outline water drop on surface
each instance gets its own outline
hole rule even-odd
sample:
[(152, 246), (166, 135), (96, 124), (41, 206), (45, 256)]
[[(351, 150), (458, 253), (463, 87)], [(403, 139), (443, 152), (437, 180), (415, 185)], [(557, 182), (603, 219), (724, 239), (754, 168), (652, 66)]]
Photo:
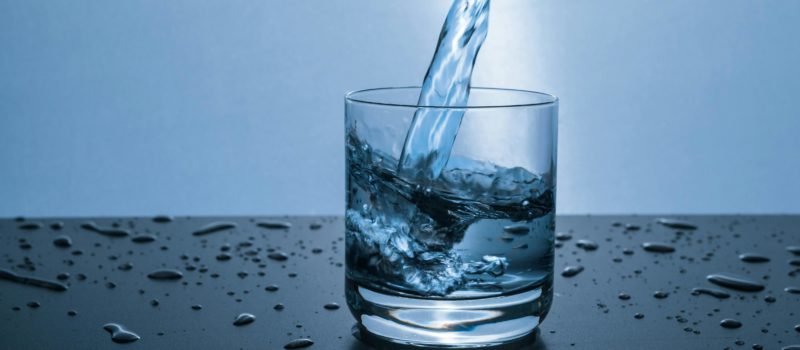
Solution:
[(146, 243), (153, 242), (156, 240), (156, 236), (149, 234), (140, 234), (142, 235), (137, 235), (131, 238), (131, 241), (135, 243)]
[(268, 258), (278, 261), (284, 261), (288, 259), (288, 255), (285, 253), (280, 251), (276, 251), (268, 254)]
[(581, 239), (575, 242), (577, 247), (585, 250), (586, 251), (593, 251), (598, 249), (598, 244), (590, 240), (586, 239)]
[(620, 293), (618, 296), (619, 299), (622, 300), (628, 300), (632, 297), (631, 296), (625, 293)]
[(800, 294), (800, 287), (797, 287), (792, 286), (784, 288), (784, 291), (791, 294)]
[(254, 315), (247, 313), (244, 313), (237, 315), (233, 323), (234, 326), (241, 326), (249, 324), (254, 322), (256, 318)]
[(36, 301), (32, 301), (25, 304), (30, 308), (31, 308), (35, 309), (40, 307), (42, 305), (38, 302)]
[(65, 248), (71, 247), (72, 246), (72, 242), (71, 238), (65, 235), (60, 235), (53, 240), (53, 244), (58, 247)]
[(63, 292), (68, 290), (68, 287), (64, 284), (55, 281), (51, 281), (30, 276), (19, 275), (9, 270), (4, 269), (0, 268), (0, 279), (3, 279), (21, 284), (42, 288), (48, 289), (54, 291)]
[(768, 303), (773, 303), (777, 301), (773, 296), (768, 296), (763, 299)]
[(129, 236), (131, 234), (128, 230), (111, 227), (112, 228), (98, 226), (97, 224), (91, 221), (89, 221), (79, 226), (85, 230), (97, 233), (104, 236), (116, 238)]
[(642, 319), (644, 318), (644, 314), (640, 313), (636, 313), (634, 316), (635, 319)]
[(157, 270), (152, 272), (147, 275), (149, 279), (160, 280), (176, 280), (180, 279), (184, 276), (181, 271), (169, 269), (164, 269), (162, 270)]
[(744, 253), (739, 255), (739, 259), (745, 262), (752, 263), (765, 263), (770, 261), (771, 260), (767, 257), (759, 254), (753, 253)]
[(656, 220), (656, 222), (666, 227), (674, 229), (685, 230), (696, 230), (697, 226), (688, 222), (683, 221), (679, 220), (665, 218), (661, 218)]
[(191, 306), (191, 308), (194, 310), (202, 310), (203, 306), (199, 304), (196, 304)]
[(237, 224), (233, 222), (213, 222), (204, 226), (197, 230), (192, 233), (193, 236), (202, 236), (223, 231), (230, 230), (236, 228)]
[(119, 343), (128, 343), (136, 341), (140, 339), (138, 335), (128, 330), (122, 325), (114, 323), (109, 323), (105, 325), (104, 324), (103, 329), (107, 331), (111, 336), (112, 341)]
[(77, 314), (78, 313), (74, 310), (69, 310), (67, 313), (68, 316), (76, 316)]
[(152, 220), (153, 222), (158, 223), (168, 223), (173, 221), (173, 219), (171, 216), (165, 215), (158, 215), (152, 218)]
[(319, 230), (322, 226), (321, 224), (317, 223), (313, 223), (309, 225), (309, 228), (312, 230)]
[(645, 251), (657, 253), (670, 253), (675, 251), (674, 247), (665, 243), (657, 242), (646, 242), (641, 245)]
[(272, 230), (280, 229), (287, 230), (291, 228), (292, 224), (287, 222), (273, 221), (264, 221), (256, 224), (259, 227), (267, 229), (274, 229)]
[(796, 255), (800, 256), (800, 246), (788, 246), (787, 245), (786, 250), (795, 255)]
[(761, 284), (751, 280), (744, 278), (740, 277), (736, 277), (724, 274), (712, 274), (707, 276), (707, 280), (712, 283), (720, 286), (736, 290), (748, 292), (755, 292), (763, 290), (765, 286)]
[(572, 277), (578, 274), (584, 270), (585, 269), (581, 266), (568, 266), (563, 269), (562, 274), (563, 277)]
[(279, 303), (274, 306), (274, 308), (275, 310), (280, 311), (284, 309), (286, 307), (281, 303)]
[(339, 304), (335, 303), (329, 303), (325, 305), (324, 306), (325, 309), (330, 310), (337, 310), (340, 308)]
[(269, 285), (264, 288), (266, 290), (264, 291), (274, 292), (279, 290), (279, 288), (278, 286), (273, 284), (274, 285)]
[(724, 319), (720, 321), (720, 326), (724, 327), (722, 328), (735, 329), (740, 328), (743, 324), (739, 321), (734, 319)]
[(664, 299), (668, 297), (669, 295), (669, 293), (664, 291), (657, 291), (652, 295), (657, 299)]
[(284, 349), (299, 349), (308, 347), (314, 344), (314, 343), (311, 339), (305, 338), (299, 338), (301, 339), (297, 339), (293, 340), (285, 345), (284, 344)]
[(30, 222), (19, 225), (18, 227), (20, 230), (31, 231), (38, 230), (44, 226), (40, 223), (36, 222)]

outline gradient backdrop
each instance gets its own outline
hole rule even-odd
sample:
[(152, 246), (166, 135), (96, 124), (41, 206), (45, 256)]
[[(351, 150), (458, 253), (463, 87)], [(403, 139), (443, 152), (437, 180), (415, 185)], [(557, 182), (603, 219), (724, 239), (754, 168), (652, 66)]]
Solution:
[[(0, 9), (0, 216), (203, 214), (342, 214), (344, 205), (343, 98), (345, 91), (370, 87), (419, 84), (429, 62), (449, 0), (303, 0), (281, 1), (235, 0), (63, 1), (3, 0)], [(800, 1), (709, 0), (643, 1), (496, 0), (493, 5), (490, 33), (476, 67), (475, 85), (523, 88), (548, 92), (561, 97), (558, 209), (563, 213), (800, 213)]]

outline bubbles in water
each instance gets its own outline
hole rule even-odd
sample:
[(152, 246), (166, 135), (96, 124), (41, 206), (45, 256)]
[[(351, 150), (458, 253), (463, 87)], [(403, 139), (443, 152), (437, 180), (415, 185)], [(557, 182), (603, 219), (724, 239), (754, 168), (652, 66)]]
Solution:
[(518, 224), (514, 225), (510, 225), (503, 227), (504, 231), (509, 233), (518, 235), (522, 235), (526, 234), (530, 232), (530, 228), (526, 225), (522, 224)]
[(150, 273), (147, 276), (152, 279), (157, 280), (177, 280), (182, 278), (183, 274), (181, 271), (172, 269), (163, 269), (161, 270), (157, 270)]
[(679, 220), (665, 218), (661, 218), (656, 220), (656, 222), (666, 227), (674, 229), (683, 230), (696, 230), (697, 226), (688, 222)]
[(641, 245), (645, 251), (657, 253), (670, 253), (675, 251), (674, 247), (665, 243), (657, 242), (646, 242)]
[(753, 292), (764, 290), (765, 286), (757, 282), (741, 277), (736, 277), (725, 274), (712, 274), (707, 276), (707, 280), (712, 283), (720, 286), (740, 291)]
[(130, 231), (113, 227), (101, 227), (91, 221), (89, 221), (79, 226), (85, 230), (93, 232), (100, 234), (104, 236), (117, 238), (121, 237), (125, 237), (131, 235)]
[(724, 319), (720, 321), (720, 326), (725, 327), (723, 328), (734, 329), (739, 328), (743, 325), (740, 321), (733, 319)]
[(233, 229), (237, 227), (237, 224), (232, 222), (213, 222), (208, 224), (193, 232), (192, 235), (197, 236), (201, 236), (223, 231)]
[(577, 266), (567, 266), (563, 269), (562, 274), (563, 277), (572, 277), (578, 274), (584, 270), (584, 267), (579, 265), (575, 265)]
[(254, 322), (256, 318), (255, 316), (249, 313), (243, 313), (241, 314), (237, 315), (233, 323), (234, 326), (241, 326), (249, 324)]
[(138, 335), (125, 328), (123, 325), (115, 323), (108, 323), (103, 326), (103, 329), (107, 331), (111, 336), (112, 341), (119, 343), (128, 343), (136, 341), (140, 339)]
[(314, 343), (311, 339), (305, 338), (299, 338), (301, 339), (297, 339), (293, 340), (285, 345), (284, 344), (284, 349), (299, 349), (308, 347), (314, 344)]
[(744, 253), (739, 255), (739, 259), (745, 262), (752, 263), (765, 263), (770, 261), (770, 258), (767, 257), (759, 254), (753, 253)]

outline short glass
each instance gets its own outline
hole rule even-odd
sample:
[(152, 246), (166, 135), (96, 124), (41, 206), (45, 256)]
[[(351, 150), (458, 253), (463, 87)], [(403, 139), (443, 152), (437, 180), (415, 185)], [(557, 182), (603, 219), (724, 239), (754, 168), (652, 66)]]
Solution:
[[(552, 301), (555, 212), (558, 99), (540, 92), (491, 88), (472, 88), (468, 107), (417, 106), (420, 87), (370, 89), (349, 93), (346, 97), (346, 298), (362, 338), (412, 346), (459, 348), (490, 347), (530, 339), (548, 312)], [(408, 152), (404, 147), (412, 119), (421, 111), (431, 114), (462, 117), (451, 150), (443, 146), (446, 165), (429, 178), (408, 176), (416, 172), (398, 171), (398, 165)], [(439, 144), (447, 144), (449, 136), (440, 130), (415, 130)]]

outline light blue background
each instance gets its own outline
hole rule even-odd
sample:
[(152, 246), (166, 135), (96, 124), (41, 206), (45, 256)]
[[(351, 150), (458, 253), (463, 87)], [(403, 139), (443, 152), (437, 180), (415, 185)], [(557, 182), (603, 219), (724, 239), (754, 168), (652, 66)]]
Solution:
[[(139, 1), (76, 0), (68, 1), (3, 0), (0, 9), (0, 216), (203, 214), (341, 214), (343, 210), (343, 94), (349, 90), (379, 86), (420, 84), (449, 4), (445, 0)], [(647, 1), (569, 1), (495, 0), (490, 33), (476, 67), (475, 85), (523, 88), (549, 92), (561, 97), (558, 209), (563, 213), (800, 213), (800, 1), (711, 0)]]

